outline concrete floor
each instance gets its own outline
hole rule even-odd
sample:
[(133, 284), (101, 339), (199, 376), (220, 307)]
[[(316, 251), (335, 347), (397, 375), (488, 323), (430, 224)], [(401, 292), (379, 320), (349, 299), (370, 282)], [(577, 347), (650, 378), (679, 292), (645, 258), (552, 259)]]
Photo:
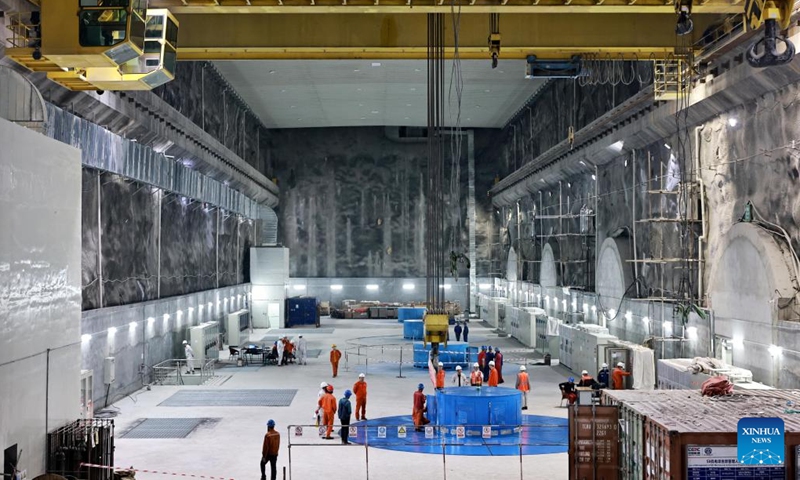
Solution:
[[(185, 439), (116, 439), (116, 466), (163, 472), (171, 474), (137, 472), (138, 480), (161, 480), (173, 473), (240, 480), (259, 478), (260, 449), (268, 418), (274, 419), (281, 434), (281, 448), (278, 463), (280, 480), (284, 466), (289, 479), (289, 450), (286, 443), (291, 439), (291, 479), (302, 480), (324, 476), (326, 480), (405, 479), (425, 471), (426, 478), (515, 478), (555, 480), (567, 478), (567, 453), (526, 456), (489, 457), (449, 456), (397, 452), (355, 445), (343, 446), (337, 440), (323, 441), (308, 427), (302, 437), (288, 436), (288, 425), (312, 425), (320, 382), (326, 381), (334, 385), (337, 399), (356, 381), (359, 372), (367, 372), (368, 389), (367, 418), (411, 414), (412, 395), (418, 383), (425, 383), (427, 392), (431, 389), (427, 371), (403, 366), (403, 379), (397, 378), (399, 350), (392, 350), (388, 344), (411, 343), (402, 339), (402, 325), (394, 320), (342, 320), (323, 318), (322, 326), (335, 328), (332, 334), (305, 334), (309, 349), (322, 349), (319, 358), (310, 358), (308, 365), (271, 366), (243, 371), (231, 368), (220, 369), (213, 386), (153, 386), (151, 391), (142, 390), (117, 402), (116, 432), (120, 435), (141, 418), (207, 417), (219, 420), (199, 427)], [(178, 390), (199, 388), (220, 389), (252, 389), (293, 388), (299, 390), (290, 407), (167, 407), (158, 405)], [(560, 398), (557, 386), (568, 374), (562, 367), (528, 366), (532, 384), (528, 414), (567, 417), (566, 409), (558, 407)], [(501, 350), (522, 349), (522, 345), (509, 338), (500, 338), (476, 321), (471, 321), (470, 344), (499, 346)], [(338, 378), (332, 379), (328, 355), (331, 343), (336, 343), (342, 351), (358, 353), (352, 342), (361, 342), (376, 346), (360, 348), (362, 356), (350, 355), (347, 363), (342, 359)], [(529, 352), (507, 352), (503, 386), (513, 388), (515, 375), (521, 362), (535, 362)], [(275, 332), (258, 330), (250, 338), (258, 339)]]

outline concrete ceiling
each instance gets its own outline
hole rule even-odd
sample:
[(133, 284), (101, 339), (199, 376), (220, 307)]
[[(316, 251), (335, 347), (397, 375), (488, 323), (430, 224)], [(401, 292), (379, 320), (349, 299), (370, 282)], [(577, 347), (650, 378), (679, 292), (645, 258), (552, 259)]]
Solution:
[[(215, 61), (216, 67), (268, 128), (292, 128), (370, 126), (427, 126), (427, 62), (422, 60), (276, 60), (272, 61)], [(545, 81), (524, 79), (525, 60), (501, 60), (497, 69), (492, 69), (488, 59), (483, 61), (461, 61), (463, 83), (461, 126), (469, 128), (500, 128)], [(445, 94), (449, 87), (453, 61), (446, 61)], [(450, 109), (446, 100), (445, 123), (450, 126), (456, 123), (450, 119)], [(455, 112), (456, 96), (454, 87), (452, 97), (453, 112)]]

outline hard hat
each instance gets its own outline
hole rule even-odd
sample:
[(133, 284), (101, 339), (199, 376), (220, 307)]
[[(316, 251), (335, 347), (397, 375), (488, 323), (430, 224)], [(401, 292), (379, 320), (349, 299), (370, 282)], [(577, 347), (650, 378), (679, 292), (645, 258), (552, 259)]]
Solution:
[(352, 394), (353, 393), (349, 390), (347, 390), (344, 392), (344, 396), (349, 398)]
[(485, 350), (486, 348), (486, 346), (481, 346), (481, 350)]
[(269, 421), (268, 419), (267, 425), (269, 428), (273, 428), (275, 425), (275, 421), (271, 419)]
[(443, 367), (444, 366), (443, 362), (438, 362), (438, 366), (441, 367)]
[(602, 366), (603, 370), (604, 369), (608, 368), (608, 364), (607, 363), (603, 363)]
[(498, 346), (496, 349), (495, 347), (495, 352), (500, 352), (500, 350)]
[(581, 373), (581, 375), (588, 375), (588, 371), (587, 370), (583, 370)]
[(320, 387), (321, 389), (325, 389), (328, 385), (326, 382), (321, 382)]
[(462, 368), (459, 364), (457, 367), (456, 365), (456, 370), (459, 371), (463, 370), (462, 369)]
[(185, 340), (183, 340), (182, 344), (186, 345), (187, 344), (189, 343)]
[(495, 364), (495, 362), (494, 361), (490, 361), (489, 364), (490, 366), (494, 366)]
[(332, 348), (336, 348), (336, 345), (334, 344), (333, 343)]
[(569, 377), (568, 380), (570, 382), (574, 382), (574, 377)]
[(419, 383), (418, 386), (418, 390), (422, 390), (424, 389), (424, 385), (421, 383)]
[(526, 366), (522, 365), (521, 365), (519, 369), (521, 371), (526, 371)]
[(473, 366), (473, 368), (478, 368), (480, 367), (478, 363), (474, 363)]
[(623, 368), (625, 368), (625, 364), (623, 362), (619, 362), (617, 365), (617, 367), (625, 369)]
[(365, 374), (363, 373), (361, 373), (357, 376), (360, 378), (365, 378)]

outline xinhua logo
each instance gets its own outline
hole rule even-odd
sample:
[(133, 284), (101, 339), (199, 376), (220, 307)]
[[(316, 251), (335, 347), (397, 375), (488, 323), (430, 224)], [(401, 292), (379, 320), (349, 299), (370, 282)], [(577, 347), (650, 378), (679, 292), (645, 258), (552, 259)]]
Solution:
[(737, 428), (737, 456), (740, 463), (751, 465), (784, 465), (784, 433), (785, 429), (783, 420), (779, 418), (744, 418), (739, 420)]

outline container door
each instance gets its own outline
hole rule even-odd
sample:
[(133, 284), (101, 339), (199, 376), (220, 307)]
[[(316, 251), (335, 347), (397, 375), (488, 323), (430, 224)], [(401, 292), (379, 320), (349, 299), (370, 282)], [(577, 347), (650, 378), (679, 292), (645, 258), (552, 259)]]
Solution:
[[(627, 371), (631, 372), (636, 367), (632, 364), (630, 352), (627, 348), (606, 348), (606, 361), (609, 365), (610, 370), (613, 370), (616, 365), (620, 362), (624, 363)], [(623, 377), (624, 389), (630, 389), (633, 383), (632, 376), (626, 376), (628, 377)]]
[(574, 406), (569, 408), (569, 480), (576, 480), (590, 479), (595, 480), (619, 480), (619, 414), (617, 406)]

